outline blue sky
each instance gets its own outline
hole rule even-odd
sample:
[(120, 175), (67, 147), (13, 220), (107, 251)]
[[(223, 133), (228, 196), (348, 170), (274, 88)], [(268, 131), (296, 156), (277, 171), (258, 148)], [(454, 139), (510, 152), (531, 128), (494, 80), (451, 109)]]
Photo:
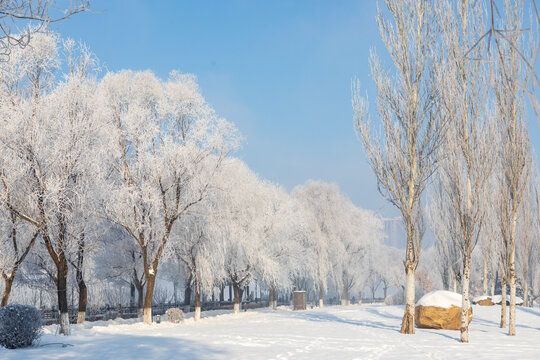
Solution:
[[(379, 211), (383, 216), (397, 216), (397, 211), (378, 194), (375, 181), (353, 129), (351, 101), (351, 80), (357, 76), (373, 101), (376, 97), (370, 76), (368, 57), (371, 48), (384, 57), (386, 53), (380, 40), (376, 23), (376, 1), (193, 1), (91, 0), (92, 9), (103, 13), (85, 13), (53, 26), (63, 35), (86, 42), (110, 72), (122, 69), (145, 70), (150, 69), (164, 79), (172, 69), (195, 74), (205, 97), (220, 115), (235, 123), (246, 139), (238, 155), (260, 176), (283, 185), (289, 189), (310, 179), (334, 182), (359, 206)], [(531, 141), (537, 149), (540, 142), (540, 126), (534, 122), (531, 126)]]

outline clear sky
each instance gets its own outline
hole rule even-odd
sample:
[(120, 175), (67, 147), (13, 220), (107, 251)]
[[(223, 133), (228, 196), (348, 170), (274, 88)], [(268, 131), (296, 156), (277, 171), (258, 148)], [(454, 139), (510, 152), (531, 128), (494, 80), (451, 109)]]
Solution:
[[(368, 57), (371, 48), (385, 58), (386, 52), (380, 40), (376, 23), (376, 1), (285, 1), (217, 1), (91, 0), (92, 9), (103, 13), (83, 13), (52, 27), (63, 35), (86, 42), (109, 71), (124, 69), (151, 70), (164, 79), (172, 69), (195, 74), (205, 97), (220, 115), (235, 123), (246, 140), (238, 155), (260, 176), (283, 185), (289, 190), (309, 179), (334, 182), (359, 206), (379, 211), (383, 216), (397, 216), (397, 211), (378, 194), (375, 181), (353, 129), (351, 98), (351, 80), (356, 76), (368, 93), (373, 111), (376, 96), (370, 75)], [(540, 144), (540, 126), (534, 122), (531, 126), (531, 140), (536, 149)]]

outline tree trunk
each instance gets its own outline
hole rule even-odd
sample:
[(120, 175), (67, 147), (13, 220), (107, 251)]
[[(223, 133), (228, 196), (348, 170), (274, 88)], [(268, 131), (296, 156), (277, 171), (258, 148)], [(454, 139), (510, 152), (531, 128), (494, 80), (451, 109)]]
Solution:
[(509, 329), (508, 336), (516, 336), (515, 308), (516, 304), (516, 285), (517, 283), (515, 267), (515, 259), (516, 237), (516, 233), (517, 213), (516, 206), (513, 206), (514, 212), (512, 219), (512, 222), (510, 232), (510, 243), (509, 266), (509, 279), (508, 279), (510, 287), (510, 298), (509, 321)]
[(404, 334), (415, 334), (414, 325), (414, 317), (415, 295), (415, 264), (411, 261), (407, 261), (406, 266), (406, 297), (405, 312), (402, 320), (402, 324), (400, 332)]
[[(469, 293), (470, 267), (470, 256), (465, 255), (464, 264), (462, 283), (462, 307), (461, 312), (460, 341), (464, 343), (469, 343), (468, 331)], [(484, 284), (487, 284), (485, 276), (484, 278)], [(487, 293), (487, 286), (486, 291)]]
[(270, 302), (269, 306), (274, 310), (278, 309), (277, 308), (277, 290), (276, 292), (275, 288), (271, 288), (270, 291)]
[(323, 289), (322, 282), (320, 282), (319, 285), (319, 308), (321, 308), (322, 309), (324, 304), (323, 299)]
[(70, 335), (70, 328), (68, 308), (67, 291), (67, 282), (68, 266), (67, 261), (63, 253), (60, 252), (57, 267), (57, 277), (56, 281), (57, 285), (57, 289), (58, 305), (60, 313), (60, 328), (59, 333), (65, 335)]
[(14, 272), (10, 276), (6, 276), (6, 275), (3, 276), (4, 280), (5, 287), (4, 288), (4, 292), (0, 306), (5, 306), (8, 304), (9, 298), (14, 280), (15, 276)]
[(144, 297), (144, 285), (140, 284), (141, 285), (137, 284), (136, 285), (138, 297), (137, 308), (137, 317), (139, 318), (143, 317)]
[(225, 288), (224, 290), (224, 285), (221, 285), (220, 288), (220, 294), (219, 299), (220, 303), (224, 302), (224, 294)]
[(130, 308), (133, 308), (135, 305), (135, 286), (132, 281), (131, 283), (130, 281)]
[(523, 290), (524, 296), (523, 302), (524, 301), (523, 305), (526, 307), (529, 307), (529, 304), (528, 299), (529, 301), (528, 292), (528, 284), (527, 277), (525, 274), (524, 282), (524, 286)]
[(492, 274), (491, 283), (491, 295), (493, 299), (493, 296), (495, 296), (495, 285), (496, 283), (495, 274)]
[(85, 317), (87, 305), (87, 287), (81, 275), (80, 281), (79, 279), (78, 282), (79, 294), (78, 307), (78, 312), (77, 323), (82, 323), (85, 321)]
[(516, 334), (515, 312), (516, 300), (516, 279), (514, 265), (512, 262), (510, 265), (510, 274), (509, 278), (510, 292), (510, 297), (509, 320), (509, 329), (508, 336), (515, 336)]
[(153, 292), (155, 284), (156, 274), (147, 274), (146, 288), (144, 302), (143, 316), (143, 320), (144, 324), (151, 325), (152, 323), (152, 310)]
[(234, 295), (234, 313), (236, 314), (240, 312), (240, 287), (238, 284), (234, 283), (233, 285)]
[(346, 306), (349, 305), (349, 301), (350, 301), (348, 297), (348, 292), (344, 285), (342, 288), (341, 297), (341, 304), (342, 306)]
[(201, 310), (200, 288), (198, 281), (196, 281), (195, 284), (195, 308), (194, 321), (198, 321), (200, 320)]
[(232, 284), (228, 285), (229, 301), (230, 303), (233, 299), (232, 290), (232, 285), (230, 285)]
[(184, 312), (190, 312), (191, 297), (192, 289), (191, 287), (192, 275), (190, 275), (186, 283), (184, 293)]
[(505, 328), (506, 326), (506, 280), (505, 275), (501, 276), (501, 313), (500, 328)]
[(359, 294), (359, 298), (358, 303), (360, 305), (362, 305), (362, 292), (360, 290)]
[(484, 258), (483, 269), (483, 296), (487, 296), (488, 294), (488, 267), (487, 260), (488, 259)]

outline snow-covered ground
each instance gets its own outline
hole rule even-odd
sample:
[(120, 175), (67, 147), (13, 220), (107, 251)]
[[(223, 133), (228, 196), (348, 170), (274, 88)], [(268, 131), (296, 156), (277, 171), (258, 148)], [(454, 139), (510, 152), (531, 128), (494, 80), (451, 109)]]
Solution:
[[(473, 320), (470, 326), (470, 344), (459, 344), (459, 331), (416, 329), (416, 335), (401, 335), (399, 331), (403, 308), (399, 306), (368, 305), (344, 307), (332, 307), (294, 312), (285, 307), (274, 311), (267, 309), (252, 310), (236, 315), (221, 311), (203, 312), (203, 318), (196, 324), (190, 317), (182, 324), (177, 325), (166, 322), (147, 326), (132, 320), (87, 323), (73, 326), (73, 336), (67, 337), (54, 335), (55, 326), (47, 327), (38, 347), (20, 350), (7, 350), (0, 347), (0, 359), (239, 359), (476, 359), (540, 359), (540, 311), (517, 307), (517, 337), (508, 337), (504, 329), (498, 327), (500, 312), (500, 306), (487, 307), (473, 306)], [(63, 348), (60, 343), (70, 344)]]

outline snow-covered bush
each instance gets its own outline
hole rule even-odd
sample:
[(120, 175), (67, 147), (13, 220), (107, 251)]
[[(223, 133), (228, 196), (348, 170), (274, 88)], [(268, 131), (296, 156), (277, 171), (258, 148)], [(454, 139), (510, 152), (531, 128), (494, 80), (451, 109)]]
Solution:
[(184, 314), (182, 310), (177, 308), (171, 308), (166, 311), (167, 319), (169, 322), (174, 323), (180, 323), (184, 321)]
[(40, 337), (42, 328), (42, 319), (40, 311), (34, 307), (25, 305), (17, 305), (8, 305), (0, 308), (0, 345), (10, 349), (26, 347), (30, 346), (34, 341)]
[(403, 290), (401, 289), (397, 289), (399, 290), (395, 293), (387, 296), (384, 300), (385, 305), (401, 305), (405, 304), (405, 294)]

